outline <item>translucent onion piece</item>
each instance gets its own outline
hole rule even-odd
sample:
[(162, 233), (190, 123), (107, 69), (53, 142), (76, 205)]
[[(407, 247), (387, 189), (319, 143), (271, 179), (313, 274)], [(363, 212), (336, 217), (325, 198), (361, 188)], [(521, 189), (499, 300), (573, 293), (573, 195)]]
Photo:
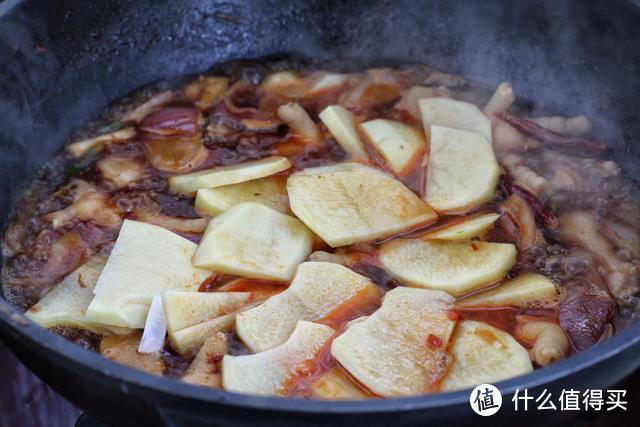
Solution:
[(164, 347), (165, 336), (167, 331), (161, 296), (160, 292), (153, 295), (152, 301), (146, 320), (143, 335), (139, 345), (138, 351), (141, 353), (151, 353), (159, 351)]

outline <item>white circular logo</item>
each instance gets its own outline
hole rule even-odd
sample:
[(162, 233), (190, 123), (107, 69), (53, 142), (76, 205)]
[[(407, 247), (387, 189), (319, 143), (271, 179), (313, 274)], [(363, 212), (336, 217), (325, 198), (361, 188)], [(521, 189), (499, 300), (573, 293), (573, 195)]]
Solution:
[(470, 395), (469, 401), (472, 409), (478, 414), (482, 416), (490, 416), (498, 412), (502, 404), (502, 397), (500, 391), (494, 386), (490, 384), (481, 384), (473, 389)]

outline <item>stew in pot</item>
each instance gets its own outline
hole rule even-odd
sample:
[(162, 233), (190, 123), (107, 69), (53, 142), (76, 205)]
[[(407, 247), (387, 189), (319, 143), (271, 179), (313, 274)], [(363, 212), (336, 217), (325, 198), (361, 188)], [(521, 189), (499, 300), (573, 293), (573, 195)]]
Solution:
[(594, 346), (637, 318), (640, 213), (634, 185), (606, 155), (607, 145), (591, 137), (592, 125), (588, 117), (531, 117), (506, 81), (491, 91), (466, 79), (417, 65), (342, 73), (282, 62), (260, 63), (241, 62), (183, 82), (144, 88), (111, 107), (99, 121), (84, 128), (43, 170), (20, 200), (4, 237), (3, 290), (8, 299), (36, 323), (117, 362), (193, 384), (243, 393), (323, 399), (358, 399), (405, 396), (462, 389), (521, 375)]

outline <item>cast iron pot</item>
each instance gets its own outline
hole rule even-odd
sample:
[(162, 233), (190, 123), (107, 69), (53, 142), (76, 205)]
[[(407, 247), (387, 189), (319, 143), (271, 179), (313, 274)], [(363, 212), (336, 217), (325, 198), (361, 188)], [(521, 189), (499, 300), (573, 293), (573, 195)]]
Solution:
[[(179, 0), (175, 1), (7, 1), (0, 5), (0, 218), (4, 227), (16, 197), (41, 164), (61, 146), (71, 131), (92, 119), (112, 101), (144, 84), (204, 70), (219, 62), (285, 52), (300, 54), (323, 61), (346, 57), (365, 63), (379, 59), (423, 62), (443, 70), (465, 74), (491, 86), (508, 79), (521, 97), (535, 99), (547, 114), (586, 114), (595, 119), (599, 134), (611, 147), (613, 155), (630, 176), (640, 176), (638, 138), (640, 127), (639, 71), (640, 45), (636, 39), (640, 16), (637, 5), (625, 2), (543, 1), (363, 1), (337, 2)], [(409, 398), (355, 402), (324, 402), (248, 396), (195, 387), (147, 374), (112, 362), (72, 344), (31, 323), (0, 298), (0, 336), (29, 368), (80, 408), (111, 425), (245, 425), (257, 423), (277, 425), (407, 425), (441, 421), (453, 425), (482, 420), (470, 411), (468, 391)], [(500, 417), (489, 417), (490, 423), (513, 422), (513, 405), (509, 399), (516, 389), (528, 388), (534, 396), (546, 388), (557, 397), (562, 389), (607, 388), (619, 382), (640, 365), (640, 324), (635, 324), (594, 348), (525, 376), (499, 383), (504, 399)], [(539, 422), (536, 412), (519, 413), (518, 424)]]

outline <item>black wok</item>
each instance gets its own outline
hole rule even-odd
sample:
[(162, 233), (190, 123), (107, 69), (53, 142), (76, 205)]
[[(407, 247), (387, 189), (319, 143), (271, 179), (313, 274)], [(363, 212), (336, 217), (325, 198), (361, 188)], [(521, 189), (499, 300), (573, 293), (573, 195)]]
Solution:
[[(335, 2), (178, 0), (174, 1), (8, 1), (0, 4), (0, 219), (4, 227), (16, 197), (44, 160), (50, 157), (63, 143), (71, 131), (95, 117), (107, 104), (143, 84), (205, 70), (213, 64), (233, 59), (257, 57), (280, 52), (297, 53), (323, 61), (347, 57), (365, 63), (377, 59), (423, 62), (444, 70), (465, 74), (489, 85), (510, 79), (521, 96), (535, 100), (549, 113), (589, 115), (595, 119), (599, 136), (611, 146), (613, 155), (630, 176), (640, 177), (639, 159), (640, 115), (640, 45), (636, 36), (640, 23), (640, 10), (632, 3), (617, 1), (600, 2), (568, 1), (367, 1)], [(112, 425), (244, 425), (257, 422), (278, 425), (404, 425), (443, 421), (453, 424), (480, 420), (470, 411), (467, 391), (412, 398), (355, 402), (321, 402), (246, 396), (199, 388), (151, 375), (108, 361), (36, 326), (0, 298), (0, 336), (29, 368), (79, 407)], [(491, 424), (510, 420), (510, 397), (516, 388), (528, 388), (533, 395), (546, 388), (557, 396), (562, 388), (606, 388), (620, 382), (640, 365), (640, 324), (635, 324), (605, 342), (585, 352), (528, 375), (498, 384), (505, 397), (500, 419), (490, 417)], [(518, 415), (518, 423), (534, 422), (535, 411)]]

